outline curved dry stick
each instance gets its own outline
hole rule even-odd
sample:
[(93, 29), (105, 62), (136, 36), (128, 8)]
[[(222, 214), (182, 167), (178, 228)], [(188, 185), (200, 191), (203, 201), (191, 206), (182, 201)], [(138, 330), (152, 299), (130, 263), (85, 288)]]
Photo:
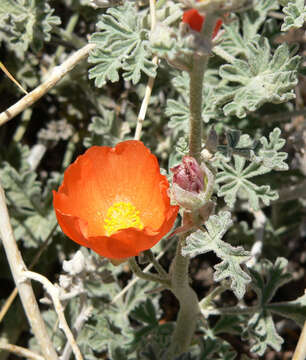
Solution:
[(298, 343), (293, 356), (292, 360), (305, 360), (306, 358), (306, 321), (305, 321)]
[[(93, 308), (92, 306), (86, 306), (86, 307), (82, 309), (75, 322), (73, 329), (76, 336), (79, 333), (82, 328), (84, 324), (92, 314)], [(71, 355), (72, 349), (69, 342), (67, 342), (60, 358), (60, 360), (69, 360)]]
[(6, 204), (4, 192), (0, 183), (0, 233), (10, 268), (22, 302), (28, 321), (30, 324), (37, 341), (46, 360), (57, 360), (58, 358), (57, 354), (49, 337), (36, 300), (30, 280), (24, 278), (24, 272), (26, 268), (16, 243), (13, 233), (9, 218), (8, 210)]
[[(39, 259), (42, 254), (47, 247), (52, 236), (58, 225), (56, 221), (54, 226), (51, 230), (48, 236), (42, 245), (39, 249), (34, 258), (29, 266), (30, 271), (34, 266), (35, 266)], [(1, 323), (17, 295), (18, 291), (16, 287), (15, 288), (5, 302), (2, 307), (0, 311), (0, 323)]]
[(4, 343), (0, 343), (0, 349), (10, 352), (11, 352), (18, 356), (26, 358), (32, 360), (44, 360), (44, 357), (41, 356), (25, 348), (11, 344)]
[(23, 276), (30, 279), (40, 282), (44, 287), (48, 293), (51, 297), (54, 307), (59, 319), (60, 327), (64, 332), (69, 342), (73, 352), (77, 360), (84, 360), (78, 346), (70, 329), (65, 318), (64, 311), (61, 304), (59, 297), (59, 288), (55, 287), (48, 279), (40, 274), (30, 271), (23, 271)]
[(70, 71), (82, 60), (87, 57), (89, 53), (95, 46), (95, 44), (88, 44), (73, 54), (65, 61), (60, 65), (55, 67), (44, 82), (16, 103), (0, 114), (0, 126), (1, 126), (32, 105), (52, 88)]

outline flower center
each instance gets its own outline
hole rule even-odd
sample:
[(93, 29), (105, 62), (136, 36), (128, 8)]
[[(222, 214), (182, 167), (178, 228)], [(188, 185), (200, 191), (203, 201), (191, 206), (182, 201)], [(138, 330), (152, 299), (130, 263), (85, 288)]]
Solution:
[(139, 212), (134, 205), (129, 202), (116, 202), (109, 208), (107, 212), (107, 216), (104, 221), (105, 222), (104, 226), (107, 236), (111, 235), (119, 230), (133, 227), (142, 230), (144, 226), (139, 216)]

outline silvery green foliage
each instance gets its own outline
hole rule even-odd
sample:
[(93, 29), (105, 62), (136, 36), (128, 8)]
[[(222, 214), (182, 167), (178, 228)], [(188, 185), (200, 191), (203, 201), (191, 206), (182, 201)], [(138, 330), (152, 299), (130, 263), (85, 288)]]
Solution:
[(131, 80), (135, 86), (140, 80), (142, 72), (152, 77), (156, 76), (156, 68), (151, 59), (152, 55), (148, 44), (149, 30), (143, 26), (144, 17), (146, 13), (139, 14), (134, 5), (127, 0), (122, 7), (108, 9), (107, 14), (102, 15), (97, 25), (99, 32), (93, 34), (90, 41), (97, 45), (90, 55), (89, 60), (90, 63), (96, 64), (89, 72), (89, 78), (94, 79), (96, 87), (102, 87), (108, 80), (115, 82), (119, 80), (119, 70), (123, 69), (123, 77), (127, 80)]
[(278, 334), (275, 327), (271, 314), (264, 312), (260, 312), (262, 313), (257, 313), (249, 320), (248, 325), (249, 337), (253, 340), (254, 344), (251, 348), (251, 351), (258, 354), (259, 356), (263, 355), (269, 346), (276, 350), (276, 351), (280, 351), (283, 340)]
[(57, 187), (61, 177), (57, 173), (47, 181), (43, 191), (41, 182), (37, 180), (37, 175), (30, 167), (27, 161), (29, 151), (26, 146), (17, 146), (17, 151), (19, 158), (19, 163), (14, 167), (8, 162), (2, 162), (0, 165), (0, 173), (1, 183), (6, 193), (8, 204), (12, 217), (12, 223), (16, 240), (22, 240), (25, 247), (38, 247), (42, 241), (46, 240), (56, 226), (56, 221), (54, 212), (50, 206), (52, 202), (52, 190)]
[[(253, 112), (265, 103), (279, 103), (286, 102), (295, 98), (294, 89), (298, 81), (297, 76), (297, 67), (300, 60), (300, 56), (292, 56), (289, 48), (287, 44), (281, 44), (272, 54), (268, 39), (257, 36), (253, 41), (249, 41), (246, 47), (246, 59), (235, 59), (232, 63), (221, 66), (219, 73), (223, 81), (224, 85), (219, 87), (217, 91), (220, 94), (217, 100), (218, 106), (222, 106), (225, 116), (234, 115), (240, 118), (244, 118), (249, 112)], [(229, 86), (231, 82), (236, 83), (236, 86)]]
[(233, 14), (233, 18), (228, 23), (224, 25), (225, 32), (222, 36), (222, 40), (219, 46), (220, 46), (224, 52), (224, 59), (232, 58), (229, 55), (236, 57), (241, 56), (246, 59), (247, 53), (247, 47), (250, 41), (252, 41), (256, 37), (261, 26), (266, 22), (269, 11), (278, 10), (279, 5), (277, 0), (254, 0), (253, 5), (248, 11), (240, 13), (239, 16)]
[[(258, 35), (258, 31), (266, 20), (268, 11), (279, 9), (278, 1), (274, 0), (257, 0), (253, 9), (245, 12), (239, 17), (230, 20), (228, 24), (224, 26), (225, 31), (221, 38), (221, 42), (216, 47), (215, 53), (228, 63), (220, 66), (219, 70), (209, 69), (205, 75), (205, 86), (203, 90), (203, 104), (202, 117), (204, 122), (215, 120), (220, 121), (226, 117), (233, 116), (244, 118), (250, 113), (255, 111), (266, 103), (278, 103), (287, 102), (295, 97), (294, 88), (297, 83), (297, 70), (300, 60), (300, 56), (294, 55), (287, 44), (283, 44), (274, 49), (265, 37)], [(167, 103), (166, 114), (170, 118), (169, 127), (173, 128), (175, 138), (180, 132), (188, 132), (188, 120), (189, 116), (188, 103), (188, 76), (186, 72), (173, 78), (173, 84), (178, 93), (177, 99), (168, 99)], [(173, 49), (169, 43), (168, 56)], [(179, 46), (177, 41), (175, 46)]]
[(61, 22), (59, 17), (53, 15), (54, 10), (49, 6), (48, 1), (42, 0), (1, 0), (0, 5), (0, 18), (2, 30), (10, 34), (8, 40), (10, 47), (18, 56), (23, 57), (26, 51), (30, 48), (37, 52), (43, 47), (43, 43), (50, 40), (51, 36), (50, 32), (54, 26), (59, 25)]
[(85, 147), (88, 147), (96, 145), (99, 146), (115, 146), (119, 142), (130, 132), (130, 128), (128, 122), (123, 122), (118, 118), (113, 110), (108, 110), (103, 108), (101, 112), (101, 116), (95, 116), (91, 119), (91, 123), (89, 124), (88, 129), (90, 135), (84, 138), (83, 143)]
[[(160, 349), (166, 340), (168, 344), (173, 330), (173, 323), (159, 325), (158, 320), (159, 313), (158, 306), (158, 296), (151, 296), (149, 300), (147, 292), (152, 290), (155, 285), (146, 281), (140, 280), (130, 288), (126, 294), (113, 303), (114, 298), (121, 290), (118, 277), (122, 271), (121, 267), (114, 267), (109, 261), (82, 247), (70, 260), (64, 262), (64, 272), (60, 277), (59, 281), (62, 299), (67, 299), (62, 301), (67, 304), (66, 313), (71, 327), (82, 318), (85, 309), (91, 308), (84, 325), (78, 335), (77, 342), (85, 359), (96, 360), (100, 354), (106, 351), (112, 355), (111, 359), (131, 359), (136, 360), (135, 354), (140, 353), (149, 339), (157, 341)], [(55, 340), (58, 351), (62, 351), (66, 343), (65, 335), (56, 325), (57, 317), (52, 308), (44, 312), (49, 332), (54, 332), (53, 336)], [(131, 320), (139, 322), (136, 329), (131, 328)], [(35, 341), (31, 343), (33, 349), (38, 349)], [(82, 267), (75, 263), (82, 262)], [(125, 350), (124, 355), (121, 349)]]
[(215, 52), (230, 64), (221, 65), (219, 74), (223, 81), (220, 86), (216, 86), (216, 93), (215, 97), (216, 107), (223, 109), (225, 116), (236, 116), (243, 119), (247, 114), (256, 110), (265, 103), (276, 103), (287, 102), (295, 97), (293, 90), (297, 83), (297, 68), (300, 61), (299, 56), (294, 56), (286, 43), (274, 49), (270, 45), (268, 39), (258, 34), (261, 25), (266, 21), (268, 12), (279, 8), (277, 0), (256, 0), (254, 7), (240, 16), (232, 19), (229, 23), (224, 25), (225, 32), (222, 36), (222, 42), (217, 46), (220, 50)]
[(287, 31), (291, 29), (298, 28), (302, 27), (306, 19), (306, 8), (305, 1), (303, 0), (288, 0), (284, 5), (283, 12), (285, 15), (284, 22), (281, 28), (282, 31)]
[(115, 115), (114, 111), (105, 110), (102, 118), (97, 116), (93, 117), (88, 129), (90, 133), (90, 137), (84, 137), (84, 146), (89, 147), (95, 145), (114, 145), (117, 139), (112, 134), (114, 126), (115, 121)]
[[(237, 354), (231, 345), (226, 341), (216, 336), (213, 331), (200, 327), (200, 331), (205, 332), (203, 337), (198, 336), (198, 344), (191, 347), (189, 351), (180, 355), (175, 357), (174, 360), (197, 360), (201, 359), (214, 360), (233, 360), (236, 358)], [(155, 341), (151, 341), (146, 344), (140, 354), (139, 360), (168, 360), (167, 353), (164, 348), (163, 350), (158, 343), (153, 342)]]
[[(168, 125), (173, 131), (173, 136), (176, 138), (179, 134), (188, 133), (189, 109), (188, 105), (189, 87), (189, 78), (187, 72), (180, 72), (175, 75), (172, 80), (173, 85), (178, 94), (177, 99), (168, 99), (165, 113), (170, 119)], [(203, 89), (202, 117), (204, 122), (207, 123), (213, 119), (219, 119), (223, 117), (223, 113), (215, 106), (216, 100), (216, 94), (215, 90), (218, 82), (218, 79), (216, 71), (208, 70), (205, 75), (206, 86)]]
[[(42, 121), (38, 130), (35, 116), (31, 120), (27, 133), (20, 142), (32, 144), (37, 139), (58, 141), (59, 147), (51, 149), (36, 173), (28, 166), (29, 149), (25, 146), (5, 147), (6, 139), (20, 122), (18, 118), (1, 128), (0, 169), (0, 180), (4, 186), (15, 235), (27, 261), (35, 250), (54, 230), (55, 218), (52, 206), (52, 190), (58, 187), (61, 175), (51, 171), (61, 169), (63, 151), (72, 145), (58, 120), (64, 118), (80, 136), (73, 158), (87, 147), (94, 145), (112, 145), (133, 136), (130, 125), (134, 126), (148, 76), (155, 76), (155, 68), (151, 61), (154, 54), (160, 57), (158, 72), (146, 118), (143, 141), (165, 166), (173, 167), (188, 151), (189, 81), (187, 72), (177, 70), (179, 66), (189, 69), (193, 43), (191, 35), (180, 24), (183, 9), (178, 2), (158, 0), (156, 32), (150, 34), (150, 16), (146, 1), (122, 1), (124, 5), (108, 10), (93, 10), (90, 0), (47, 1), (37, 0), (0, 0), (0, 39), (6, 51), (4, 59), (18, 80), (32, 88), (41, 83), (44, 66), (59, 63), (70, 54), (73, 48), (87, 42), (88, 29), (93, 29), (99, 13), (98, 31), (90, 39), (98, 45), (90, 57), (92, 63), (90, 73), (99, 89), (94, 89), (87, 77), (87, 64), (80, 65), (33, 108), (33, 115), (37, 110)], [(246, 286), (256, 288), (257, 297), (248, 312), (238, 316), (221, 315), (204, 329), (199, 327), (191, 348), (175, 360), (227, 360), (235, 358), (234, 348), (223, 339), (225, 333), (241, 336), (243, 328), (253, 350), (259, 357), (270, 347), (279, 350), (283, 340), (277, 332), (277, 317), (287, 317), (302, 326), (306, 318), (306, 295), (301, 294), (296, 300), (278, 302), (273, 298), (278, 288), (291, 279), (285, 272), (286, 260), (280, 258), (274, 263), (262, 260), (246, 272), (243, 264), (251, 254), (235, 243), (249, 249), (253, 244), (257, 229), (241, 220), (234, 207), (237, 199), (245, 201), (255, 210), (277, 198), (276, 188), (270, 189), (270, 180), (263, 182), (272, 171), (287, 170), (286, 153), (281, 150), (284, 145), (280, 130), (259, 120), (257, 111), (264, 105), (272, 115), (284, 109), (293, 109), (294, 103), (286, 104), (294, 95), (292, 90), (296, 83), (299, 59), (287, 44), (277, 45), (274, 40), (283, 31), (301, 27), (305, 16), (305, 7), (300, 0), (253, 0), (254, 6), (247, 11), (229, 15), (223, 26), (224, 31), (213, 50), (204, 82), (202, 116), (205, 128), (213, 122), (221, 140), (213, 152), (217, 175), (217, 193), (232, 209), (236, 224), (232, 226), (229, 212), (221, 212), (209, 218), (205, 230), (190, 235), (183, 251), (191, 256), (213, 250), (221, 260), (215, 267), (215, 282), (229, 278), (234, 292), (239, 299), (243, 296)], [(140, 280), (118, 301), (111, 303), (122, 289), (122, 278), (127, 278), (126, 266), (114, 267), (106, 260), (83, 248), (85, 266), (78, 257), (76, 267), (69, 268), (66, 262), (60, 280), (62, 299), (69, 325), (73, 327), (85, 307), (94, 308), (76, 338), (85, 360), (97, 360), (106, 354), (111, 360), (163, 360), (175, 325), (171, 320), (162, 324), (158, 297), (150, 294), (154, 286)], [(277, 224), (268, 218), (264, 227), (264, 256), (270, 256), (271, 248), (277, 247), (277, 256), (282, 249), (279, 244), (291, 227), (297, 232), (304, 209), (293, 202), (287, 209), (297, 208), (283, 225), (278, 214)], [(78, 20), (71, 37), (63, 38), (58, 54), (55, 40), (37, 56), (37, 52), (49, 40), (59, 21), (48, 4), (53, 5), (65, 25), (76, 15)], [(57, 325), (57, 316), (51, 305), (44, 315), (54, 345), (61, 355), (67, 340)], [(61, 258), (71, 252), (72, 242), (57, 234), (50, 246)], [(49, 247), (45, 255), (48, 260), (47, 275), (59, 260)], [(279, 2), (285, 15), (285, 23), (271, 18), (269, 14), (280, 9)], [(4, 80), (0, 89), (15, 99), (16, 89), (12, 92)], [(57, 124), (55, 132), (38, 131), (52, 122)], [(118, 0), (100, 0), (96, 4), (117, 6)], [(10, 280), (9, 270), (4, 268), (3, 276)], [(16, 323), (9, 317), (10, 328), (16, 329)], [(58, 102), (50, 109), (50, 96)], [(220, 131), (227, 128), (225, 141)], [(18, 329), (22, 324), (21, 314), (18, 318)], [(118, 86), (106, 82), (119, 80)], [(121, 106), (123, 97), (128, 110)], [(60, 33), (67, 35), (64, 25)], [(285, 103), (281, 109), (278, 105), (279, 101)], [(1, 264), (7, 265), (4, 255)], [(242, 134), (238, 127), (250, 135)], [(32, 338), (29, 346), (35, 346)], [(120, 76), (130, 81), (123, 82)]]
[[(277, 258), (274, 264), (267, 260), (263, 261), (262, 264), (258, 264), (255, 269), (249, 269), (252, 279), (252, 285), (258, 297), (258, 309), (250, 319), (249, 319), (245, 335), (253, 344), (251, 350), (253, 352), (261, 356), (264, 354), (268, 346), (272, 347), (277, 351), (280, 351), (283, 340), (276, 331), (272, 316), (272, 311), (273, 307), (278, 307), (278, 303), (270, 303), (277, 289), (291, 280), (292, 276), (286, 272), (286, 269), (288, 262), (285, 258)], [(299, 317), (299, 322), (303, 324), (306, 318), (306, 302), (305, 295), (296, 301), (294, 314), (288, 317), (294, 318)], [(286, 303), (288, 308), (290, 308), (290, 302)], [(283, 315), (282, 311), (278, 312)]]
[(258, 142), (253, 140), (247, 135), (240, 136), (240, 133), (236, 131), (231, 132), (227, 135), (228, 145), (219, 147), (222, 154), (233, 157), (227, 158), (222, 155), (214, 164), (218, 168), (218, 172), (216, 176), (216, 183), (221, 185), (218, 191), (218, 196), (223, 196), (225, 201), (229, 206), (233, 207), (238, 198), (248, 200), (250, 207), (257, 211), (261, 200), (265, 205), (269, 205), (271, 200), (276, 200), (278, 196), (277, 192), (268, 185), (258, 185), (250, 180), (251, 178), (266, 174), (273, 170), (288, 170), (288, 165), (284, 162), (287, 157), (287, 153), (278, 151), (284, 146), (284, 140), (280, 138), (280, 129), (276, 128), (270, 134), (268, 139), (265, 137), (261, 137)]
[(191, 256), (191, 257), (213, 251), (223, 261), (215, 266), (214, 280), (218, 282), (229, 277), (231, 280), (231, 287), (236, 296), (240, 299), (244, 296), (246, 286), (250, 281), (249, 275), (241, 269), (241, 264), (245, 263), (250, 258), (250, 253), (241, 247), (234, 247), (222, 240), (222, 238), (232, 224), (231, 216), (229, 212), (221, 212), (217, 215), (211, 215), (205, 225), (206, 230), (198, 230), (190, 235), (186, 239), (186, 244), (182, 249), (182, 256)]

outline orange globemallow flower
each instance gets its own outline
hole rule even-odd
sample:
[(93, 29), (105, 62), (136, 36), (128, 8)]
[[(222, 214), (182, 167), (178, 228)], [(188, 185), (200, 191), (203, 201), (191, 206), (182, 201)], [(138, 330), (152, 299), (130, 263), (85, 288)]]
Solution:
[(100, 255), (110, 259), (122, 259), (138, 255), (139, 253), (152, 247), (165, 235), (169, 232), (173, 225), (178, 212), (178, 206), (171, 206), (168, 194), (169, 184), (165, 176), (161, 175), (157, 159), (140, 141), (129, 140), (119, 143), (115, 148), (94, 146), (89, 149), (65, 170), (63, 182), (58, 191), (53, 191), (53, 203), (59, 225), (67, 236), (77, 243), (91, 249)]
[[(190, 28), (198, 32), (201, 32), (203, 24), (205, 21), (205, 16), (200, 14), (197, 9), (192, 8), (184, 12), (182, 19), (182, 22), (187, 24), (191, 27)], [(216, 36), (219, 31), (221, 27), (223, 22), (222, 19), (218, 19), (215, 26), (212, 36), (212, 39)]]

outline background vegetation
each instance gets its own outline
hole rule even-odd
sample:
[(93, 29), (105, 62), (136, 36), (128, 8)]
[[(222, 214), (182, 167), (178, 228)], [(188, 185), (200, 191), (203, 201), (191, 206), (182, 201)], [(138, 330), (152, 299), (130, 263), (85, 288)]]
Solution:
[[(177, 1), (158, 1), (157, 6), (157, 28), (151, 33), (149, 5), (146, 1), (126, 1), (109, 9), (92, 6), (105, 1), (75, 0), (0, 0), (0, 60), (19, 82), (29, 92), (45, 81), (56, 67), (89, 42), (97, 45), (86, 60), (81, 61), (39, 100), (12, 119), (0, 121), (0, 181), (4, 189), (16, 240), (26, 265), (61, 286), (60, 294), (68, 323), (74, 331), (84, 359), (161, 359), (169, 343), (179, 304), (170, 292), (155, 292), (153, 284), (138, 279), (122, 296), (116, 297), (128, 283), (132, 275), (127, 265), (116, 267), (87, 249), (81, 249), (64, 236), (57, 224), (52, 204), (52, 189), (57, 189), (62, 179), (64, 169), (87, 148), (93, 145), (114, 145), (120, 141), (133, 138), (140, 109), (149, 77), (156, 77), (143, 126), (141, 139), (159, 159), (161, 166), (167, 173), (187, 151), (189, 111), (188, 107), (189, 85), (187, 73), (177, 68), (188, 65), (188, 57), (192, 51), (188, 37), (181, 33), (182, 4)], [(255, 0), (248, 8), (229, 15), (213, 50), (205, 77), (202, 115), (204, 123), (206, 148), (214, 127), (218, 135), (218, 144), (209, 148), (215, 155), (217, 217), (212, 225), (216, 232), (200, 247), (195, 238), (184, 251), (192, 257), (190, 272), (192, 285), (201, 301), (220, 282), (223, 290), (209, 307), (201, 302), (207, 322), (200, 321), (191, 350), (178, 359), (291, 359), (306, 317), (305, 273), (306, 197), (305, 44), (305, 4), (299, 0)], [(39, 349), (28, 325), (18, 297), (5, 311), (8, 299), (15, 286), (4, 251), (0, 252), (1, 279), (0, 296), (1, 314), (0, 343), (17, 344), (38, 353)], [(50, 300), (41, 286), (36, 284), (35, 291), (38, 299), (43, 297), (41, 309), (57, 353), (68, 359), (71, 353), (65, 336), (58, 326), (57, 316)], [(25, 94), (2, 72), (0, 84), (0, 110), (4, 112)], [(154, 248), (154, 254), (162, 254), (161, 263), (167, 269), (175, 252), (175, 238), (171, 247), (165, 239)], [(18, 358), (3, 349), (0, 353), (1, 360)], [(81, 271), (75, 269), (72, 257), (76, 263), (84, 262)], [(158, 65), (151, 60), (155, 55), (160, 58)]]

